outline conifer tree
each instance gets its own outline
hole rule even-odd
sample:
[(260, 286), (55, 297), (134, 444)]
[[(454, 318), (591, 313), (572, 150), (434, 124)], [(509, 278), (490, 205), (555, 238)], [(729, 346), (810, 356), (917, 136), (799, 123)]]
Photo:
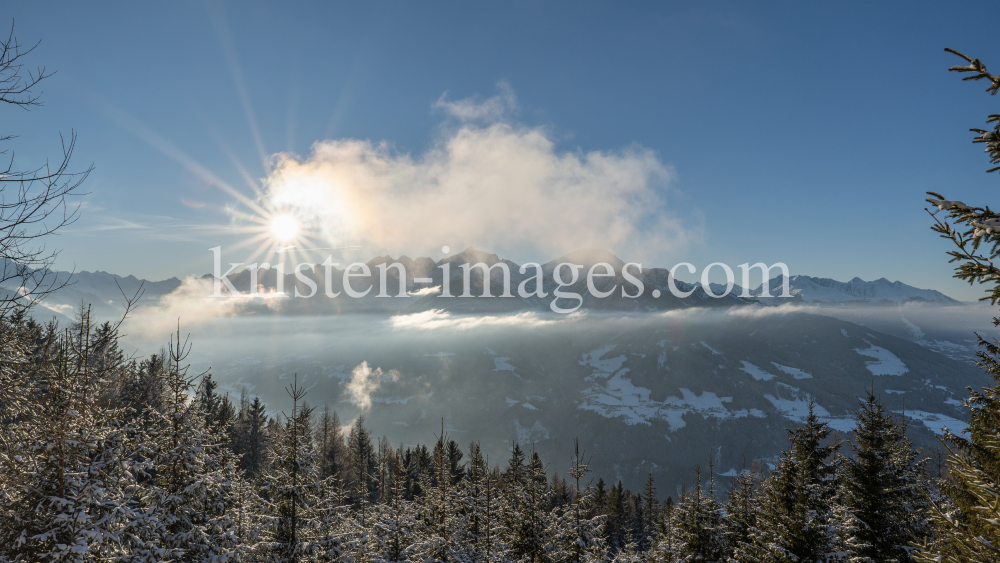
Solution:
[(678, 542), (677, 535), (675, 502), (674, 504), (672, 497), (668, 497), (661, 507), (657, 538), (653, 547), (653, 553), (657, 560), (666, 563), (673, 563), (679, 560)]
[(736, 550), (735, 559), (742, 562), (822, 562), (835, 548), (835, 526), (832, 518), (833, 498), (836, 491), (835, 464), (831, 459), (837, 448), (837, 444), (826, 444), (829, 433), (828, 424), (818, 421), (812, 401), (804, 425), (789, 431), (790, 448), (779, 461), (775, 469), (763, 483), (756, 528), (751, 531), (749, 544), (741, 544)]
[(240, 468), (252, 479), (256, 478), (266, 463), (266, 457), (269, 446), (268, 419), (266, 415), (266, 407), (259, 397), (249, 398), (248, 393), (244, 390), (241, 397), (239, 411), (229, 431), (232, 436), (230, 441), (231, 447), (240, 457)]
[(165, 372), (165, 394), (162, 400), (163, 412), (148, 411), (151, 431), (148, 453), (151, 462), (150, 481), (141, 488), (142, 505), (149, 513), (145, 534), (158, 548), (191, 561), (214, 557), (233, 558), (240, 548), (235, 539), (233, 514), (237, 509), (237, 496), (233, 486), (238, 486), (236, 462), (223, 441), (218, 439), (225, 434), (213, 432), (207, 421), (203, 406), (213, 401), (203, 393), (212, 391), (210, 386), (200, 385), (193, 401), (190, 393), (195, 390), (194, 377), (187, 375), (188, 367), (180, 365), (190, 352), (190, 342), (181, 342), (179, 324), (175, 341), (172, 336), (169, 351), (169, 363)]
[(467, 536), (462, 516), (459, 512), (460, 502), (458, 489), (454, 482), (452, 461), (448, 454), (447, 439), (444, 433), (444, 423), (442, 418), (441, 432), (433, 450), (431, 470), (424, 474), (422, 486), (425, 492), (422, 501), (420, 536), (414, 548), (416, 556), (422, 561), (452, 561), (463, 552), (462, 539)]
[(696, 481), (694, 489), (681, 496), (673, 513), (675, 524), (676, 552), (679, 561), (722, 561), (725, 557), (725, 549), (723, 533), (723, 516), (722, 509), (714, 495), (714, 478), (710, 478), (710, 484), (707, 492), (702, 486), (701, 471), (699, 467), (696, 471)]
[(386, 476), (386, 492), (377, 508), (373, 536), (376, 543), (379, 560), (391, 563), (407, 560), (410, 555), (417, 525), (415, 507), (405, 497), (405, 473), (401, 460), (401, 452), (389, 449), (385, 470)]
[(914, 540), (927, 536), (926, 510), (927, 506), (926, 498), (921, 488), (921, 471), (924, 461), (918, 460), (912, 445), (905, 435), (905, 426), (887, 412), (881, 400), (869, 390), (861, 408), (856, 414), (857, 423), (854, 441), (851, 445), (852, 457), (842, 457), (840, 464), (840, 491), (838, 496), (837, 517), (841, 525), (839, 532), (842, 549), (853, 561), (902, 562), (910, 560), (906, 546)]
[(646, 539), (646, 548), (648, 549), (649, 543), (656, 534), (656, 527), (659, 520), (659, 505), (654, 481), (651, 471), (648, 476), (646, 484), (643, 491), (643, 514), (644, 518), (643, 525), (643, 534)]
[(377, 468), (375, 451), (370, 433), (365, 426), (365, 419), (363, 415), (359, 415), (351, 429), (348, 439), (348, 449), (350, 453), (352, 493), (359, 512), (359, 516), (362, 526), (366, 526), (368, 511), (376, 499), (377, 489), (375, 475)]
[(604, 515), (598, 515), (591, 518), (587, 516), (587, 507), (594, 503), (594, 491), (588, 486), (581, 492), (580, 482), (589, 472), (588, 463), (581, 459), (578, 441), (576, 441), (573, 462), (568, 473), (573, 480), (574, 488), (571, 503), (567, 506), (558, 507), (554, 513), (549, 534), (553, 545), (551, 561), (563, 563), (578, 563), (603, 560), (605, 553), (605, 546), (602, 536)]
[(319, 421), (319, 431), (315, 433), (319, 439), (322, 473), (323, 477), (333, 477), (342, 480), (346, 478), (346, 471), (348, 463), (348, 457), (347, 447), (338, 414), (325, 409), (322, 414)]
[(740, 544), (748, 544), (751, 539), (751, 533), (757, 526), (757, 521), (759, 497), (759, 470), (752, 469), (748, 471), (741, 471), (736, 477), (729, 492), (725, 509), (726, 515), (724, 530), (725, 543), (731, 556)]
[[(506, 540), (512, 558), (526, 560), (532, 563), (540, 563), (548, 560), (548, 549), (551, 544), (549, 519), (549, 513), (544, 509), (548, 504), (549, 493), (544, 467), (537, 453), (533, 453), (527, 467), (522, 468), (523, 478), (519, 481), (515, 479), (510, 480), (507, 485), (503, 515)], [(515, 445), (509, 467), (516, 470), (519, 463), (518, 457), (519, 449)]]
[(324, 537), (325, 507), (323, 501), (325, 482), (319, 476), (318, 456), (312, 443), (312, 409), (302, 402), (307, 392), (297, 385), (297, 374), (295, 380), (286, 390), (292, 401), (291, 415), (287, 414), (269, 453), (269, 467), (264, 479), (263, 492), (267, 499), (265, 519), (269, 524), (265, 540), (256, 550), (269, 561), (284, 563), (316, 560), (327, 546), (320, 540)]
[[(0, 381), (13, 384), (0, 392), (0, 406), (4, 408), (3, 450), (0, 454), (0, 464), (5, 472), (0, 493), (0, 559), (15, 561), (54, 561), (79, 562), (119, 556), (135, 545), (130, 529), (137, 517), (129, 505), (130, 490), (134, 484), (134, 429), (122, 422), (122, 412), (104, 405), (100, 399), (108, 389), (107, 375), (120, 366), (120, 358), (106, 365), (93, 365), (89, 310), (84, 312), (75, 335), (66, 330), (51, 350), (54, 354), (31, 361), (28, 348), (23, 330), (6, 319), (0, 319), (3, 358), (0, 364)], [(13, 323), (20, 325), (24, 319), (15, 319)]]
[[(970, 421), (966, 437), (947, 432), (945, 438), (949, 452), (947, 478), (941, 481), (941, 490), (946, 496), (935, 500), (929, 513), (936, 536), (921, 543), (914, 559), (921, 561), (994, 561), (1000, 558), (1000, 476), (1000, 444), (997, 439), (1000, 428), (1000, 343), (980, 337), (977, 363), (997, 382), (992, 387), (971, 391), (965, 405), (969, 410)], [(956, 247), (948, 253), (957, 264), (955, 277), (972, 284), (986, 284), (987, 298), (994, 306), (1000, 301), (1000, 268), (994, 263), (1000, 255), (1000, 216), (988, 207), (975, 207), (959, 201), (950, 201), (939, 193), (928, 192), (930, 205), (935, 207), (933, 230), (954, 243)], [(1000, 89), (1000, 75), (991, 74), (982, 62), (952, 49), (945, 49), (969, 63), (950, 67), (949, 71), (969, 74), (963, 80), (986, 81), (988, 94), (995, 95)], [(1000, 163), (1000, 114), (988, 115), (986, 122), (992, 130), (974, 128), (974, 143), (983, 143), (992, 165)], [(947, 212), (943, 220), (936, 215), (941, 211)], [(986, 171), (1000, 171), (1000, 165)]]

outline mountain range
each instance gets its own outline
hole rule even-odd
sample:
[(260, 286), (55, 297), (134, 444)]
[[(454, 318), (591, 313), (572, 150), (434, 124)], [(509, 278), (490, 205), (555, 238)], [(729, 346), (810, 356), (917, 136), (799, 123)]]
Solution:
[[(234, 395), (246, 390), (262, 397), (275, 417), (286, 407), (284, 389), (294, 375), (309, 388), (309, 403), (337, 410), (344, 422), (364, 413), (373, 432), (407, 444), (430, 442), (443, 420), (448, 434), (460, 442), (477, 439), (493, 460), (502, 459), (514, 441), (534, 447), (562, 473), (576, 437), (589, 453), (595, 474), (639, 489), (651, 472), (666, 493), (691, 481), (694, 465), (711, 463), (720, 476), (733, 475), (754, 459), (771, 460), (786, 444), (785, 429), (802, 420), (812, 399), (817, 413), (839, 433), (850, 433), (858, 397), (872, 387), (891, 409), (910, 420), (908, 434), (920, 447), (935, 448), (945, 427), (958, 432), (964, 427), (966, 389), (992, 382), (972, 361), (976, 346), (973, 330), (993, 336), (989, 309), (959, 302), (940, 293), (885, 280), (844, 282), (798, 275), (788, 279), (793, 299), (763, 298), (759, 286), (750, 297), (711, 298), (699, 284), (676, 284), (691, 296), (679, 299), (668, 291), (666, 269), (631, 270), (646, 289), (639, 298), (621, 297), (620, 287), (635, 288), (621, 273), (623, 262), (605, 251), (578, 251), (542, 265), (548, 298), (440, 299), (433, 289), (445, 283), (440, 265), (450, 264), (449, 286), (455, 295), (462, 292), (461, 263), (508, 264), (513, 291), (523, 279), (519, 265), (473, 248), (442, 260), (398, 258), (405, 267), (408, 298), (379, 298), (378, 265), (397, 261), (383, 255), (366, 263), (373, 275), (351, 280), (357, 290), (373, 289), (364, 299), (245, 299), (225, 316), (187, 324), (195, 346), (191, 361), (195, 369), (208, 369)], [(179, 298), (191, 283), (207, 294), (211, 278), (152, 282), (100, 272), (75, 273), (74, 283), (45, 298), (35, 315), (71, 315), (87, 302), (98, 317), (120, 315), (124, 293), (146, 290), (141, 305), (155, 314), (158, 306)], [(597, 281), (597, 290), (617, 289), (605, 300), (588, 295), (585, 277), (565, 290), (584, 295), (580, 315), (551, 314), (552, 271), (559, 262), (612, 264), (616, 274)], [(262, 271), (259, 280), (262, 292), (274, 292), (278, 281), (275, 271)], [(391, 296), (399, 293), (397, 271), (389, 268), (385, 288)], [(282, 281), (287, 292), (310, 290), (289, 274)], [(249, 271), (231, 276), (233, 286), (247, 291)], [(488, 282), (494, 296), (503, 292), (498, 268)], [(335, 270), (329, 281), (334, 291), (342, 291), (343, 271)], [(137, 347), (155, 352), (163, 341), (142, 342), (131, 336)], [(469, 289), (479, 296), (484, 281), (473, 276)], [(781, 277), (767, 281), (772, 296), (780, 292)], [(326, 280), (318, 267), (314, 279), (322, 293)]]

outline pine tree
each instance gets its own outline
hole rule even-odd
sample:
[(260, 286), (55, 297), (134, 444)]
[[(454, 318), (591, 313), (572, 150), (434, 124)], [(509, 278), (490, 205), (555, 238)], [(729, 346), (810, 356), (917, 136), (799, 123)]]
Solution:
[(322, 472), (323, 477), (333, 477), (341, 480), (346, 478), (346, 470), (348, 465), (349, 457), (339, 417), (335, 411), (331, 413), (326, 408), (320, 418), (318, 426), (319, 430), (316, 434), (319, 438)]
[(651, 540), (656, 536), (656, 526), (659, 519), (659, 506), (654, 479), (650, 471), (643, 493), (643, 505), (644, 509), (643, 513), (644, 517), (643, 524), (643, 535), (645, 539), (645, 546), (648, 550)]
[[(971, 390), (965, 405), (969, 410), (970, 421), (966, 437), (947, 432), (945, 439), (948, 445), (947, 476), (940, 483), (944, 497), (935, 498), (929, 514), (936, 533), (934, 538), (923, 541), (915, 556), (917, 561), (995, 561), (1000, 559), (1000, 478), (1000, 444), (997, 439), (1000, 429), (1000, 343), (979, 338), (981, 349), (977, 354), (977, 364), (993, 378), (997, 385), (979, 390)], [(1000, 268), (994, 263), (1000, 255), (1000, 229), (995, 228), (999, 217), (989, 206), (975, 208), (960, 201), (950, 201), (940, 194), (928, 192), (930, 205), (935, 207), (933, 230), (955, 244), (950, 261), (958, 263), (954, 276), (972, 284), (986, 284), (988, 300), (995, 306), (1000, 300)], [(991, 74), (982, 62), (952, 49), (944, 49), (962, 58), (969, 64), (950, 67), (949, 71), (971, 73), (962, 80), (986, 80), (988, 93), (995, 95), (1000, 89), (1000, 75)], [(992, 114), (985, 119), (991, 130), (975, 128), (974, 143), (984, 143), (992, 165), (1000, 162), (1000, 114)], [(941, 211), (947, 212), (944, 221), (936, 215)], [(993, 167), (986, 172), (997, 172), (1000, 167)]]
[(825, 444), (830, 431), (827, 424), (820, 422), (814, 411), (814, 404), (810, 403), (809, 412), (804, 425), (789, 431), (790, 450), (783, 455), (774, 470), (763, 483), (760, 499), (761, 509), (757, 516), (758, 526), (751, 532), (750, 543), (741, 544), (736, 550), (735, 559), (742, 562), (820, 562), (835, 550), (835, 526), (832, 518), (833, 498), (836, 491), (835, 466), (831, 459), (838, 446), (834, 444)]
[(444, 433), (444, 423), (442, 418), (442, 428), (433, 452), (431, 470), (424, 474), (422, 486), (425, 492), (421, 500), (421, 517), (420, 536), (414, 547), (414, 553), (421, 561), (453, 561), (462, 551), (462, 539), (468, 535), (459, 511), (462, 501), (459, 497), (458, 487), (454, 484), (452, 460), (448, 454), (448, 441)]
[(604, 560), (605, 546), (602, 536), (604, 516), (600, 515), (588, 518), (586, 508), (594, 503), (594, 491), (588, 486), (581, 492), (580, 481), (589, 472), (588, 463), (582, 460), (577, 440), (572, 464), (568, 472), (574, 483), (572, 499), (569, 505), (558, 507), (552, 516), (551, 528), (548, 534), (552, 539), (553, 548), (550, 556), (552, 561), (562, 563), (579, 563), (590, 561)]
[(696, 483), (694, 489), (680, 498), (673, 512), (675, 524), (676, 552), (679, 561), (689, 562), (700, 561), (722, 561), (725, 557), (725, 548), (723, 532), (723, 516), (722, 509), (714, 495), (714, 478), (710, 478), (710, 485), (707, 491), (702, 488), (701, 473), (700, 467), (696, 472)]
[(375, 475), (377, 468), (375, 451), (370, 433), (365, 426), (365, 420), (363, 415), (359, 415), (351, 429), (348, 439), (348, 449), (350, 453), (352, 493), (358, 510), (362, 527), (366, 525), (369, 509), (376, 499), (377, 489)]
[(149, 411), (151, 439), (147, 452), (151, 462), (150, 480), (141, 490), (142, 505), (150, 512), (145, 529), (146, 538), (164, 552), (192, 561), (215, 557), (226, 558), (235, 557), (239, 550), (234, 533), (235, 523), (231, 514), (237, 510), (237, 495), (233, 487), (239, 487), (236, 462), (223, 440), (224, 432), (215, 433), (208, 422), (203, 406), (213, 402), (204, 392), (211, 392), (212, 386), (199, 385), (193, 401), (190, 393), (196, 389), (193, 377), (187, 375), (188, 367), (180, 365), (191, 351), (189, 341), (181, 342), (179, 324), (175, 342), (172, 337), (169, 352), (169, 363), (165, 372), (165, 394), (161, 401), (163, 412)]
[[(523, 476), (521, 480), (512, 479), (508, 481), (503, 512), (504, 526), (506, 534), (506, 542), (509, 547), (512, 558), (537, 563), (548, 561), (548, 548), (551, 544), (549, 514), (545, 509), (549, 501), (549, 494), (544, 467), (537, 453), (533, 453), (531, 459), (526, 468), (522, 468)], [(515, 448), (508, 468), (516, 470), (520, 462), (518, 458), (519, 448)]]
[(917, 456), (905, 434), (905, 427), (886, 411), (883, 403), (869, 390), (867, 396), (856, 416), (857, 423), (851, 457), (842, 457), (840, 465), (840, 492), (838, 496), (838, 518), (842, 524), (841, 535), (842, 550), (854, 561), (901, 562), (910, 560), (906, 547), (910, 542), (927, 535), (925, 511), (927, 507), (926, 498), (921, 489), (921, 469), (924, 464)]
[(659, 527), (656, 541), (653, 547), (653, 552), (657, 561), (668, 563), (673, 563), (679, 560), (679, 557), (676, 521), (676, 508), (671, 496), (663, 504), (660, 512)]
[(256, 550), (274, 563), (288, 563), (316, 560), (329, 545), (322, 541), (326, 516), (324, 498), (326, 482), (319, 476), (318, 456), (312, 443), (312, 409), (303, 403), (306, 391), (297, 385), (297, 374), (294, 381), (286, 390), (292, 401), (292, 411), (285, 419), (269, 453), (269, 467), (264, 479), (263, 493), (267, 498), (265, 519), (269, 524), (265, 540)]
[(409, 558), (417, 527), (416, 510), (412, 503), (405, 498), (405, 471), (402, 467), (401, 451), (389, 449), (386, 458), (386, 493), (376, 511), (373, 537), (378, 546), (378, 559), (387, 563), (404, 561)]
[(100, 399), (108, 389), (108, 373), (121, 367), (120, 358), (100, 366), (90, 360), (94, 349), (91, 338), (89, 310), (84, 312), (76, 334), (66, 331), (47, 348), (46, 353), (31, 360), (29, 344), (24, 341), (23, 319), (0, 320), (0, 339), (3, 345), (0, 366), (0, 404), (3, 408), (3, 447), (0, 458), (4, 473), (0, 496), (0, 558), (15, 561), (54, 561), (79, 562), (116, 557), (137, 546), (130, 530), (137, 517), (129, 505), (130, 490), (134, 487), (135, 430), (123, 422), (123, 412), (105, 405)]
[(725, 543), (731, 558), (738, 546), (750, 543), (751, 539), (751, 532), (757, 527), (759, 496), (759, 471), (755, 470), (741, 471), (736, 477), (729, 492), (725, 509), (726, 515), (724, 530)]

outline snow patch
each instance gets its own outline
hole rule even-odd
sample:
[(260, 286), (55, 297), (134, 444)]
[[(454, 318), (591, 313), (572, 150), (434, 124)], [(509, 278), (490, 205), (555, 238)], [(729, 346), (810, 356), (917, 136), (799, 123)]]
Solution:
[(752, 416), (763, 417), (763, 413), (756, 409), (736, 411), (729, 411), (724, 404), (732, 401), (732, 397), (718, 397), (714, 392), (706, 391), (699, 396), (688, 389), (680, 389), (681, 397), (669, 396), (663, 402), (650, 399), (650, 389), (634, 385), (627, 376), (629, 369), (622, 367), (626, 360), (625, 355), (603, 360), (603, 355), (611, 351), (615, 346), (606, 346), (584, 354), (580, 364), (593, 368), (594, 372), (586, 378), (592, 385), (583, 392), (583, 399), (577, 408), (591, 411), (607, 418), (623, 418), (625, 423), (630, 425), (643, 424), (649, 425), (654, 420), (665, 420), (673, 432), (685, 426), (684, 414), (693, 413), (724, 419)]
[(700, 341), (701, 345), (711, 351), (713, 355), (721, 355), (721, 353), (716, 350), (703, 341)]
[(773, 362), (771, 363), (779, 370), (791, 376), (795, 379), (809, 379), (813, 377), (812, 375), (800, 369), (786, 366)]
[(919, 411), (907, 410), (905, 411), (895, 411), (901, 413), (908, 417), (919, 420), (929, 429), (937, 435), (943, 435), (946, 429), (956, 433), (963, 433), (969, 425), (965, 422), (942, 414)]
[(494, 357), (495, 369), (492, 371), (511, 371), (513, 374), (516, 368), (509, 363), (509, 357)]
[(627, 356), (623, 355), (608, 359), (600, 359), (606, 354), (615, 348), (615, 345), (606, 345), (583, 354), (579, 364), (584, 366), (588, 366), (595, 369), (594, 376), (601, 377), (608, 377), (613, 373), (621, 369), (624, 364), (627, 360)]
[(909, 371), (906, 365), (896, 356), (891, 352), (878, 346), (873, 345), (866, 340), (870, 347), (867, 349), (856, 348), (855, 353), (876, 359), (866, 363), (866, 367), (873, 375), (880, 376), (886, 375), (891, 376), (901, 376)]
[(774, 378), (776, 376), (769, 373), (747, 361), (741, 361), (743, 366), (741, 370), (751, 375), (755, 380), (762, 381), (767, 381)]

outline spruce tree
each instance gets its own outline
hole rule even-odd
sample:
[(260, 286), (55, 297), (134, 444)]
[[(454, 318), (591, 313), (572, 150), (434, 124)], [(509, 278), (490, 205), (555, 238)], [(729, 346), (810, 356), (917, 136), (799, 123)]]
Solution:
[(533, 453), (527, 467), (519, 466), (523, 455), (519, 447), (514, 447), (509, 465), (509, 473), (521, 473), (521, 479), (510, 477), (506, 485), (502, 513), (505, 541), (513, 558), (538, 563), (548, 561), (548, 548), (551, 544), (549, 533), (551, 529), (548, 520), (549, 514), (545, 509), (548, 503), (549, 492), (544, 467), (537, 453)]
[(749, 543), (751, 539), (751, 533), (757, 526), (760, 490), (759, 471), (753, 469), (748, 471), (741, 471), (736, 477), (730, 489), (725, 507), (726, 517), (724, 525), (724, 538), (730, 557), (740, 545)]
[(150, 514), (144, 533), (161, 549), (190, 561), (234, 557), (240, 548), (235, 541), (233, 513), (237, 510), (237, 496), (234, 486), (239, 487), (236, 461), (221, 438), (226, 433), (212, 431), (202, 406), (213, 403), (205, 394), (212, 388), (200, 385), (193, 401), (190, 393), (196, 389), (194, 378), (188, 375), (188, 367), (180, 365), (191, 351), (189, 341), (181, 342), (179, 324), (175, 342), (172, 338), (165, 378), (165, 394), (161, 401), (163, 412), (149, 411), (151, 433), (148, 451), (151, 481), (141, 488), (142, 505)]
[(763, 483), (756, 528), (751, 531), (749, 543), (743, 543), (736, 550), (735, 559), (742, 562), (821, 562), (835, 550), (835, 526), (832, 516), (834, 496), (836, 492), (836, 465), (832, 459), (838, 445), (826, 443), (830, 432), (827, 424), (820, 422), (814, 411), (814, 404), (810, 403), (809, 412), (803, 425), (789, 431), (790, 450), (784, 453), (774, 470)]
[(460, 491), (454, 482), (452, 462), (448, 454), (447, 439), (444, 434), (444, 424), (442, 419), (442, 428), (433, 452), (431, 470), (424, 474), (422, 486), (425, 492), (421, 500), (421, 523), (418, 540), (414, 547), (414, 553), (422, 561), (451, 561), (463, 553), (463, 538), (467, 537), (463, 515), (459, 513), (462, 503), (459, 497)]
[(910, 560), (906, 547), (914, 540), (927, 536), (926, 510), (927, 506), (926, 497), (921, 489), (923, 461), (919, 459), (905, 433), (905, 426), (885, 410), (884, 403), (869, 390), (866, 398), (856, 416), (857, 424), (850, 457), (842, 457), (840, 464), (840, 487), (837, 510), (841, 528), (839, 532), (842, 549), (854, 561), (901, 562)]
[(723, 533), (723, 515), (722, 508), (714, 496), (714, 478), (710, 478), (710, 484), (708, 490), (703, 489), (700, 467), (696, 472), (696, 481), (694, 489), (681, 497), (673, 511), (675, 526), (676, 550), (678, 561), (722, 561), (725, 557), (725, 549)]
[(589, 518), (586, 510), (594, 503), (595, 492), (588, 486), (581, 492), (580, 482), (589, 472), (588, 463), (582, 460), (577, 440), (573, 461), (568, 473), (573, 481), (572, 499), (570, 504), (558, 507), (552, 515), (551, 529), (548, 534), (552, 539), (552, 549), (550, 557), (553, 562), (566, 563), (578, 563), (603, 560), (605, 555), (605, 546), (602, 536), (604, 517), (603, 513)]
[(124, 423), (122, 410), (105, 406), (100, 399), (108, 389), (108, 373), (121, 364), (95, 365), (90, 361), (93, 351), (88, 310), (75, 334), (65, 331), (48, 351), (53, 353), (30, 360), (30, 345), (21, 339), (23, 331), (6, 319), (0, 319), (0, 340), (4, 346), (0, 372), (0, 389), (4, 435), (0, 463), (4, 471), (0, 497), (0, 560), (79, 562), (114, 558), (143, 545), (131, 532), (139, 517), (130, 506), (130, 494), (135, 484), (135, 429)]
[(401, 452), (389, 449), (384, 470), (386, 477), (386, 493), (376, 510), (373, 538), (378, 545), (377, 550), (379, 560), (391, 563), (409, 560), (417, 526), (416, 510), (412, 503), (405, 498), (405, 472), (402, 465)]
[[(979, 390), (970, 390), (970, 396), (965, 403), (970, 420), (966, 436), (947, 433), (945, 438), (949, 452), (946, 478), (939, 482), (943, 497), (935, 498), (930, 513), (936, 536), (919, 544), (915, 559), (919, 561), (995, 561), (1000, 559), (1000, 459), (1000, 444), (996, 438), (1000, 433), (1000, 342), (980, 338), (977, 364), (993, 378), (997, 385)], [(933, 230), (956, 246), (949, 254), (952, 262), (958, 262), (954, 276), (972, 284), (984, 284), (988, 287), (985, 299), (996, 305), (1000, 300), (1000, 268), (993, 263), (1000, 257), (1000, 216), (989, 208), (972, 206), (959, 201), (951, 201), (938, 193), (928, 192), (930, 205), (935, 207)], [(1000, 76), (990, 73), (981, 61), (951, 49), (945, 49), (965, 60), (969, 64), (953, 66), (947, 70), (968, 74), (963, 80), (986, 81), (988, 94), (995, 95), (1000, 89)], [(973, 143), (983, 143), (992, 164), (1000, 164), (1000, 114), (988, 115), (986, 122), (991, 130), (975, 128)], [(1000, 165), (986, 171), (1000, 171)], [(944, 220), (937, 215), (945, 211)]]
[(285, 419), (269, 452), (269, 467), (264, 477), (263, 494), (267, 499), (264, 518), (269, 524), (264, 540), (256, 551), (268, 560), (277, 563), (291, 563), (316, 560), (327, 547), (321, 540), (324, 536), (325, 506), (323, 501), (326, 482), (320, 477), (318, 458), (312, 439), (312, 409), (303, 403), (306, 391), (297, 385), (297, 374), (295, 380), (286, 390), (292, 401), (292, 413), (283, 415)]
[(352, 495), (358, 510), (362, 526), (367, 525), (368, 512), (376, 499), (377, 487), (377, 481), (375, 475), (377, 468), (375, 450), (370, 433), (365, 426), (365, 419), (363, 415), (359, 415), (351, 429), (348, 438), (348, 446), (351, 468), (350, 472)]

